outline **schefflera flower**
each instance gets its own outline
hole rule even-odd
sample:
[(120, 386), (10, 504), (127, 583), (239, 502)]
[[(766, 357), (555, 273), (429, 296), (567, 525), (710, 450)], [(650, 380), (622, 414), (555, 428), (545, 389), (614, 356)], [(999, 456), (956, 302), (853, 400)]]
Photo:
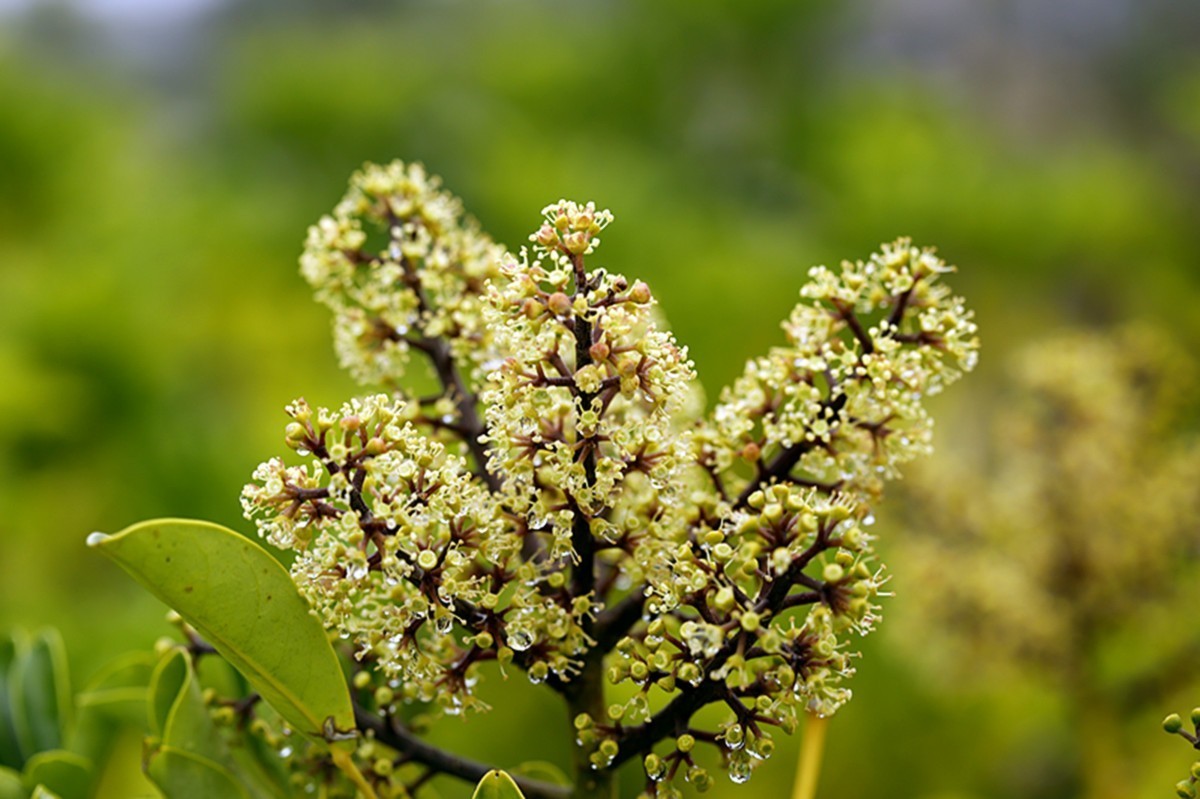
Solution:
[(678, 416), (690, 399), (695, 372), (685, 350), (655, 322), (650, 288), (602, 270), (586, 271), (582, 260), (599, 245), (598, 233), (612, 220), (611, 213), (565, 200), (543, 209), (545, 222), (533, 238), (535, 259), (526, 252), (501, 268), (506, 282), (492, 282), (485, 319), (507, 357), (492, 375), (481, 397), (487, 409), (490, 469), (503, 477), (509, 507), (529, 517), (531, 532), (547, 534), (550, 560), (578, 560), (578, 540), (588, 534), (601, 546), (613, 545), (633, 534), (645, 534), (655, 515), (635, 512), (648, 504), (672, 502), (672, 486), (687, 459), (687, 433), (676, 429)]
[[(685, 685), (683, 702), (725, 704), (730, 713), (715, 734), (731, 776), (739, 782), (774, 749), (767, 726), (793, 731), (803, 710), (828, 716), (851, 696), (844, 680), (853, 673), (848, 633), (868, 633), (880, 616), (876, 599), (887, 579), (875, 560), (869, 528), (884, 479), (896, 476), (900, 465), (929, 451), (932, 424), (921, 403), (976, 365), (978, 342), (972, 315), (939, 279), (952, 269), (932, 253), (901, 239), (864, 262), (844, 262), (838, 272), (817, 266), (784, 328), (790, 343), (750, 362), (692, 437), (694, 467), (682, 527), (638, 551), (647, 579), (649, 624), (620, 643), (611, 676), (616, 682), (632, 682), (639, 692), (609, 714), (648, 733), (663, 721), (663, 712), (652, 713), (654, 688), (672, 692)], [(665, 758), (656, 754), (646, 760), (649, 776), (662, 778), (686, 764), (696, 735), (688, 733)], [(653, 788), (658, 795), (674, 795), (661, 780)]]
[(354, 643), (358, 659), (377, 664), (403, 700), (438, 701), (449, 713), (480, 705), (470, 691), (471, 640), (464, 644), (454, 626), (467, 618), (487, 628), (520, 548), (520, 540), (503, 525), (485, 486), (472, 476), (464, 459), (419, 431), (412, 422), (412, 405), (381, 393), (348, 402), (336, 411), (310, 408), (302, 398), (288, 406), (287, 444), (310, 463), (289, 468), (276, 458), (260, 466), (242, 496), (244, 510), (272, 544), (298, 553), (290, 569), (297, 585), (329, 629)]
[[(329, 630), (354, 645), (358, 684), (378, 686), (374, 710), (391, 715), (400, 701), (431, 702), (451, 712), (484, 707), (475, 690), (480, 664), (495, 660), (562, 695), (576, 729), (575, 768), (582, 792), (601, 786), (630, 758), (642, 761), (648, 794), (673, 796), (680, 778), (703, 788), (712, 781), (693, 753), (696, 744), (714, 747), (739, 783), (773, 748), (769, 727), (793, 730), (803, 711), (831, 714), (849, 697), (850, 635), (872, 629), (884, 576), (873, 556), (870, 513), (885, 480), (930, 446), (930, 423), (921, 403), (974, 365), (977, 343), (971, 313), (939, 281), (951, 269), (933, 254), (900, 239), (866, 261), (813, 270), (800, 304), (785, 324), (788, 343), (751, 362), (705, 418), (693, 364), (664, 325), (649, 287), (592, 264), (611, 213), (565, 200), (548, 206), (527, 250), (513, 257), (479, 233), (454, 200), (418, 167), (397, 164), (360, 171), (337, 210), (312, 229), (301, 268), (335, 314), (335, 337), (343, 361), (360, 380), (389, 389), (333, 411), (292, 403), (286, 441), (306, 462), (267, 461), (243, 494), (246, 513), (273, 544), (296, 553), (291, 573)], [(424, 355), (442, 390), (426, 396), (403, 388), (414, 353)], [(710, 704), (728, 714), (713, 730), (692, 718)]]
[[(368, 164), (352, 176), (349, 191), (332, 212), (310, 227), (300, 263), (302, 276), (313, 286), (316, 298), (333, 312), (333, 337), (339, 361), (359, 382), (403, 395), (422, 375), (409, 375), (409, 363), (414, 350), (428, 357), (430, 370), (441, 380), (454, 373), (457, 386), (422, 402), (418, 420), (441, 434), (472, 425), (475, 400), (473, 390), (484, 366), (497, 357), (490, 330), (481, 315), (488, 280), (497, 277), (506, 251), (481, 232), (476, 221), (465, 215), (459, 199), (442, 188), (440, 178), (428, 175), (422, 166), (395, 161), (385, 166)], [(454, 435), (438, 435), (449, 444), (456, 440)]]

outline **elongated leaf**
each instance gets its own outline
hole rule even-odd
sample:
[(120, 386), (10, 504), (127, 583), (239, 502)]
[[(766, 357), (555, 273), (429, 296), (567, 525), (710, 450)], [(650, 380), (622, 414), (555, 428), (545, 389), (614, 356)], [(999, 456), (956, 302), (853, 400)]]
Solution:
[(23, 756), (27, 759), (36, 753), (61, 747), (68, 733), (72, 704), (70, 684), (67, 671), (65, 649), (60, 635), (56, 630), (46, 629), (37, 634), (23, 653), (18, 653), (9, 682), (9, 693), (17, 737)]
[(92, 781), (92, 766), (91, 762), (73, 753), (61, 750), (54, 750), (38, 753), (27, 762), (25, 774), (25, 783), (36, 786), (42, 786), (62, 799), (87, 799)]
[(249, 799), (248, 795), (231, 772), (214, 762), (193, 753), (162, 747), (148, 766), (149, 775), (169, 799)]
[(336, 730), (352, 730), (355, 725), (349, 691), (335, 654), (319, 621), (313, 616), (284, 568), (256, 543), (218, 525), (205, 522), (166, 519), (140, 523), (112, 536), (92, 534), (87, 543), (109, 556), (160, 599), (172, 607), (244, 675), (259, 694), (299, 732), (320, 739), (329, 719)]
[(14, 770), (5, 766), (0, 766), (0, 799), (27, 799), (28, 793), (23, 781), (21, 775)]
[(63, 799), (62, 797), (50, 790), (46, 786), (38, 784), (34, 789), (29, 799)]
[(523, 794), (509, 775), (502, 771), (492, 770), (485, 775), (477, 786), (472, 799), (524, 799)]
[(19, 633), (11, 636), (0, 636), (0, 765), (19, 770), (23, 767), (24, 760), (18, 741), (12, 699), (8, 688), (17, 659), (27, 647), (27, 642)]

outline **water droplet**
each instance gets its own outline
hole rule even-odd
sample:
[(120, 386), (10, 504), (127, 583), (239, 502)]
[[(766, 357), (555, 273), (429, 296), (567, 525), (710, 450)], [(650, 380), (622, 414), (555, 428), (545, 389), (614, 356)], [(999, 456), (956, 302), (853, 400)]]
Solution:
[(523, 630), (513, 630), (508, 633), (507, 640), (508, 646), (516, 651), (523, 651), (528, 649), (533, 643), (533, 638), (529, 633)]

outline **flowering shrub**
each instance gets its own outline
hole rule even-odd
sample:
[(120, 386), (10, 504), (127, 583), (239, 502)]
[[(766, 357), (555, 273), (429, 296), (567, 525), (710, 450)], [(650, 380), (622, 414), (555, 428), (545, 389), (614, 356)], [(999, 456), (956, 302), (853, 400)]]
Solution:
[[(930, 450), (931, 424), (922, 403), (975, 365), (977, 345), (971, 314), (941, 281), (950, 266), (901, 239), (863, 261), (815, 269), (785, 327), (786, 343), (751, 361), (706, 416), (688, 351), (666, 330), (649, 287), (596, 265), (598, 246), (614, 217), (593, 205), (562, 201), (546, 207), (530, 248), (511, 256), (480, 232), (455, 199), (419, 165), (365, 166), (333, 212), (310, 229), (301, 270), (332, 315), (339, 361), (359, 380), (379, 391), (330, 410), (292, 402), (284, 441), (296, 456), (263, 462), (241, 496), (247, 516), (272, 545), (294, 553), (290, 575), (325, 629), (350, 647), (363, 778), (381, 796), (399, 792), (407, 765), (474, 779), (479, 765), (434, 748), (415, 735), (410, 705), (449, 715), (486, 710), (482, 665), (492, 660), (562, 696), (576, 737), (573, 796), (608, 796), (615, 769), (633, 758), (642, 763), (648, 796), (677, 796), (680, 779), (704, 789), (713, 780), (695, 758), (699, 745), (714, 747), (733, 781), (743, 782), (773, 748), (771, 728), (792, 732), (803, 712), (831, 715), (849, 698), (853, 637), (873, 628), (885, 577), (873, 554), (872, 508), (901, 465)], [(715, 728), (697, 727), (692, 716), (710, 704), (725, 708)], [(289, 745), (294, 771), (317, 772), (311, 759)], [(528, 795), (566, 795), (566, 789), (523, 781)]]
[(900, 640), (941, 679), (952, 677), (1000, 683), (1018, 673), (1049, 675), (1076, 722), (1081, 750), (1077, 777), (1089, 796), (1128, 796), (1131, 759), (1119, 741), (1120, 723), (1184, 684), (1194, 665), (1196, 637), (1177, 634), (1177, 612), (1199, 598), (1191, 575), (1200, 551), (1200, 440), (1188, 418), (1197, 399), (1195, 362), (1166, 332), (1143, 326), (1108, 331), (1064, 333), (1028, 346), (1013, 359), (1001, 402), (985, 416), (992, 422), (985, 441), (971, 450), (972, 460), (939, 457), (914, 473), (907, 486), (914, 518), (906, 535), (898, 537), (890, 560), (915, 587), (896, 621)]

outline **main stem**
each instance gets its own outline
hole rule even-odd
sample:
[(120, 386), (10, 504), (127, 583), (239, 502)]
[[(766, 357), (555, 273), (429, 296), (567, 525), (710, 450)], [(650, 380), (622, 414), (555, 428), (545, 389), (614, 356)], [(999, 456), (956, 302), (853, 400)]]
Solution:
[[(566, 687), (569, 731), (573, 741), (576, 734), (574, 718), (585, 713), (598, 723), (605, 718), (603, 649), (594, 644), (586, 653), (581, 671)], [(572, 574), (571, 593), (574, 597), (586, 596), (595, 592), (595, 545), (589, 520), (583, 509), (572, 501), (574, 515), (572, 535), (572, 543), (577, 561)], [(585, 747), (576, 744), (571, 747), (575, 784), (574, 799), (611, 799), (615, 795), (612, 769), (594, 769)], [(592, 325), (582, 314), (574, 317), (575, 371), (591, 364)], [(576, 254), (572, 259), (575, 275), (575, 296), (585, 296), (588, 286), (582, 256)], [(594, 447), (586, 447), (583, 463), (586, 480), (590, 486), (596, 482), (596, 455)], [(582, 392), (576, 398), (577, 407), (582, 410), (590, 408), (595, 395)], [(582, 619), (581, 626), (585, 635), (593, 639), (595, 620), (589, 616)]]

